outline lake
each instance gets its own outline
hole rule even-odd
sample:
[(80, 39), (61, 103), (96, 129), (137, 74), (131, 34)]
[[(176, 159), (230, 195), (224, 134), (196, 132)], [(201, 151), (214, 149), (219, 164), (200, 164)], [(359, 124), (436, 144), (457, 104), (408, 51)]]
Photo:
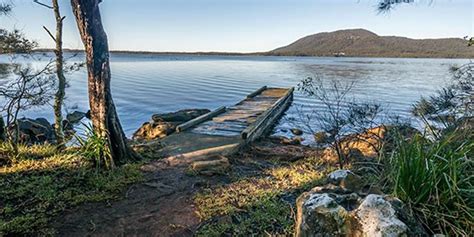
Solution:
[[(429, 96), (451, 80), (450, 66), (466, 63), (468, 59), (417, 59), (395, 58), (356, 58), (334, 57), (274, 57), (252, 56), (210, 56), (131, 54), (111, 54), (112, 80), (112, 91), (119, 115), (126, 134), (129, 136), (144, 122), (149, 120), (152, 114), (168, 112), (189, 108), (203, 108), (214, 109), (220, 106), (234, 105), (249, 93), (265, 85), (276, 87), (296, 87), (301, 80), (308, 77), (318, 77), (325, 81), (336, 80), (355, 84), (350, 94), (360, 100), (380, 102), (386, 115), (395, 114), (410, 120), (416, 127), (418, 122), (412, 119), (410, 112), (412, 104), (422, 96)], [(289, 135), (287, 130), (298, 125), (300, 115), (312, 110), (323, 108), (320, 104), (296, 91), (293, 104), (272, 132), (278, 135)], [(87, 111), (88, 105), (86, 69), (67, 75), (70, 86), (67, 90), (66, 106), (69, 112), (76, 110)], [(52, 110), (45, 108), (28, 111), (24, 116), (53, 118)], [(0, 55), (0, 62), (8, 62), (8, 58)], [(83, 56), (79, 55), (73, 60), (82, 60)], [(306, 138), (310, 141), (311, 135), (306, 133)]]

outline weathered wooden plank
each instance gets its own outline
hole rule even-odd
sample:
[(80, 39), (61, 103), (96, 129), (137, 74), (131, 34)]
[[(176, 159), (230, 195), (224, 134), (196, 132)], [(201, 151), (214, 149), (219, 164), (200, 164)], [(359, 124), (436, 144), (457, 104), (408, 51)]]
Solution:
[(240, 136), (241, 132), (242, 131), (233, 131), (217, 129), (212, 129), (214, 130), (204, 130), (197, 132), (200, 134), (208, 135), (223, 136), (227, 136), (231, 137), (232, 136)]
[(191, 120), (176, 127), (176, 132), (181, 132), (187, 129), (196, 125), (212, 118), (226, 111), (226, 107), (224, 106), (222, 106), (215, 110), (203, 115)]
[(234, 121), (234, 120), (237, 121), (241, 119), (247, 119), (251, 117), (256, 117), (256, 114), (254, 113), (233, 113), (231, 114), (225, 114), (225, 115), (213, 118), (212, 121), (217, 122)]
[(267, 86), (264, 86), (260, 88), (254, 92), (248, 95), (247, 98), (252, 98), (259, 94), (261, 94), (261, 92), (267, 89)]
[(244, 130), (247, 126), (239, 123), (232, 123), (218, 122), (220, 123), (215, 123), (203, 124), (193, 129), (193, 131), (201, 130), (206, 129), (210, 130), (215, 129), (223, 129), (240, 130), (240, 131)]
[(289, 89), (285, 95), (278, 100), (272, 108), (268, 110), (257, 119), (257, 121), (245, 129), (241, 134), (242, 138), (249, 142), (253, 141), (266, 131), (269, 127), (289, 105), (292, 99), (293, 92), (294, 88)]

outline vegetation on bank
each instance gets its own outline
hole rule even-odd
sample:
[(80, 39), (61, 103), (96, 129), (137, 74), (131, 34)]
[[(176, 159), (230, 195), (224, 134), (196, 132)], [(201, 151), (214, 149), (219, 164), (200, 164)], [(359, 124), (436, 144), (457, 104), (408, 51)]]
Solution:
[[(381, 190), (402, 200), (412, 210), (414, 215), (430, 234), (442, 233), (451, 236), (467, 236), (474, 231), (474, 163), (472, 159), (474, 151), (474, 141), (471, 130), (458, 130), (453, 133), (445, 134), (440, 140), (430, 141), (420, 134), (416, 134), (412, 137), (397, 137), (390, 146), (390, 150), (385, 150), (380, 157), (353, 161), (346, 166), (362, 176), (366, 186), (374, 190)], [(273, 235), (292, 235), (295, 227), (295, 218), (296, 198), (303, 193), (324, 182), (328, 173), (337, 169), (337, 165), (325, 163), (321, 160), (321, 152), (294, 162), (289, 162), (258, 157), (246, 165), (254, 168), (255, 172), (250, 175), (243, 175), (238, 172), (230, 174), (231, 181), (227, 184), (203, 190), (194, 197), (199, 217), (204, 221), (197, 233), (198, 236), (250, 236)]]
[(93, 162), (83, 157), (81, 153), (74, 150), (58, 151), (54, 145), (19, 146), (19, 154), (14, 154), (9, 144), (0, 142), (0, 158), (8, 157), (9, 163), (0, 167), (0, 235), (51, 235), (55, 233), (51, 222), (60, 212), (83, 203), (104, 201), (118, 198), (125, 188), (131, 184), (142, 180), (144, 174), (139, 170), (140, 164), (136, 163), (126, 164), (113, 170), (97, 169)]
[(417, 135), (408, 141), (401, 139), (397, 141), (397, 148), (387, 161), (386, 172), (388, 184), (387, 189), (411, 207), (418, 218), (431, 233), (442, 233), (457, 236), (467, 236), (474, 231), (474, 159), (474, 138), (472, 130), (465, 131), (461, 130), (443, 135), (438, 141), (431, 141), (420, 135)]
[(266, 234), (285, 235), (292, 235), (294, 224), (294, 207), (296, 198), (302, 193), (323, 182), (327, 174), (337, 167), (322, 163), (318, 156), (311, 156), (293, 163), (276, 160), (255, 161), (248, 165), (256, 169), (254, 175), (243, 175), (238, 172), (231, 174), (232, 182), (217, 188), (207, 189), (196, 195), (195, 200), (199, 217), (205, 222), (196, 235), (200, 236), (220, 236), (224, 235), (237, 236), (249, 236)]

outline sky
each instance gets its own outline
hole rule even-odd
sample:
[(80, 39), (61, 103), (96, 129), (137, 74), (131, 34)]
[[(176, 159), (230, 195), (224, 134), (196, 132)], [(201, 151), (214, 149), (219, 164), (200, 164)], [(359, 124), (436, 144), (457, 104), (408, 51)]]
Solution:
[[(393, 35), (414, 38), (436, 38), (474, 36), (474, 0), (420, 0), (411, 5), (403, 4), (387, 14), (379, 14), (376, 9), (377, 0), (104, 0), (100, 5), (104, 27), (109, 37), (109, 46), (111, 50), (155, 51), (166, 52), (199, 52), (208, 51), (231, 52), (262, 52), (286, 45), (306, 35), (343, 29), (364, 28), (380, 35)], [(37, 40), (41, 48), (53, 48), (54, 44), (42, 27), (43, 25), (54, 30), (55, 24), (52, 11), (35, 3), (31, 0), (8, 0), (13, 2), (15, 6), (13, 13), (9, 16), (0, 18), (0, 27), (10, 29), (21, 29), (28, 37)], [(66, 16), (64, 28), (64, 48), (79, 49), (83, 47), (79, 37), (77, 27), (73, 17), (69, 0), (59, 0), (62, 13)], [(39, 0), (50, 5), (51, 0)]]

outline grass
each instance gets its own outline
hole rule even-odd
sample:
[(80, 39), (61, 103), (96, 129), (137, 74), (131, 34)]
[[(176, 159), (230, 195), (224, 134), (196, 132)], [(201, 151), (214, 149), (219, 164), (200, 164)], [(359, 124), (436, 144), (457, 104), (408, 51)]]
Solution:
[(441, 233), (458, 236), (467, 236), (474, 231), (474, 162), (473, 158), (474, 152), (474, 142), (472, 135), (455, 133), (445, 134), (440, 140), (433, 142), (421, 136), (416, 136), (409, 141), (399, 140), (397, 147), (390, 160), (388, 168), (390, 184), (393, 194), (412, 207), (420, 221), (433, 233)]
[(80, 152), (83, 157), (94, 163), (97, 169), (103, 168), (110, 169), (114, 168), (115, 164), (114, 164), (111, 152), (107, 144), (107, 140), (102, 137), (98, 134), (96, 132), (91, 126), (93, 125), (83, 124), (86, 130), (85, 138), (81, 138), (80, 136), (75, 136), (77, 140), (80, 144)]
[(199, 230), (197, 236), (220, 236), (224, 235), (237, 236), (286, 235), (292, 235), (295, 221), (294, 216), (295, 200), (302, 192), (307, 191), (316, 185), (321, 184), (328, 173), (335, 168), (319, 163), (317, 157), (312, 157), (290, 164), (273, 161), (273, 167), (262, 171), (261, 175), (245, 177), (234, 174), (234, 181), (215, 189), (208, 189), (196, 195), (195, 200), (199, 215), (205, 224)]
[(0, 153), (9, 155), (11, 159), (8, 165), (0, 166), (0, 236), (7, 235), (54, 235), (55, 231), (50, 225), (56, 215), (64, 210), (85, 202), (98, 202), (118, 198), (124, 189), (130, 184), (141, 181), (143, 177), (139, 169), (140, 164), (128, 164), (109, 171), (96, 169), (93, 163), (72, 150), (59, 153), (54, 146), (43, 145), (39, 146), (19, 146), (19, 155), (11, 156), (8, 145), (0, 144)]

